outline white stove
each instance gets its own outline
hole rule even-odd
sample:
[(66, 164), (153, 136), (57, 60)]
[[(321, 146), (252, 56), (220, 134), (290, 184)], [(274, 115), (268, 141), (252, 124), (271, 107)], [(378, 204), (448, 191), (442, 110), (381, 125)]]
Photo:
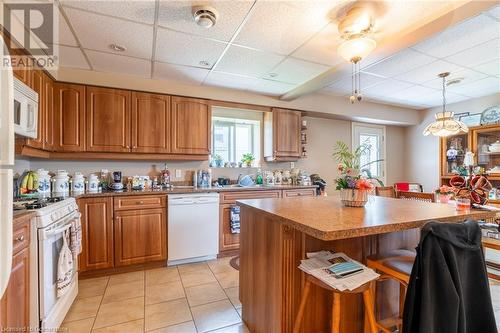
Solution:
[[(75, 219), (80, 219), (81, 214), (74, 198), (66, 197), (58, 197), (54, 198), (44, 198), (14, 201), (14, 209), (20, 209), (34, 211), (36, 221), (32, 235), (36, 235), (36, 243), (31, 253), (32, 270), (36, 272), (31, 275), (32, 281), (38, 281), (36, 290), (33, 294), (38, 294), (38, 308), (31, 313), (38, 316), (37, 323), (42, 331), (50, 331), (57, 330), (62, 322), (78, 293), (78, 273), (74, 274), (70, 289), (62, 297), (57, 297), (57, 287), (56, 283), (57, 277), (59, 255), (63, 241), (63, 237)], [(77, 258), (74, 258), (74, 273), (78, 270)]]

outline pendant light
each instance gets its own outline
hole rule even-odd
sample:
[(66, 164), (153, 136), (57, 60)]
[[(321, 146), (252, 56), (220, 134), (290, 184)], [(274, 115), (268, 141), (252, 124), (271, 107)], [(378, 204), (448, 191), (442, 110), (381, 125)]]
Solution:
[(453, 118), (454, 114), (452, 111), (446, 111), (446, 77), (448, 77), (450, 73), (449, 72), (439, 73), (438, 77), (442, 78), (442, 92), (443, 96), (442, 111), (435, 114), (435, 121), (427, 126), (423, 131), (423, 135), (427, 136), (431, 134), (435, 136), (444, 137), (457, 134), (461, 132), (466, 133), (468, 132), (468, 127), (464, 123)]

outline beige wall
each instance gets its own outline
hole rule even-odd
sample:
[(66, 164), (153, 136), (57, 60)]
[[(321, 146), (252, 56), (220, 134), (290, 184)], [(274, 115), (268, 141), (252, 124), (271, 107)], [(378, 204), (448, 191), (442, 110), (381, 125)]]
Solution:
[[(440, 110), (440, 106), (427, 110), (421, 111), (421, 120), (419, 125), (407, 127), (405, 136), (406, 166), (406, 176), (409, 181), (414, 181), (422, 184), (425, 191), (431, 191), (437, 187), (439, 183), (439, 138), (431, 136), (424, 137), (422, 133), (425, 127), (434, 120), (434, 114)], [(500, 93), (492, 95), (448, 105), (447, 109), (456, 113), (466, 112), (475, 113), (479, 113), (488, 107), (500, 104)]]

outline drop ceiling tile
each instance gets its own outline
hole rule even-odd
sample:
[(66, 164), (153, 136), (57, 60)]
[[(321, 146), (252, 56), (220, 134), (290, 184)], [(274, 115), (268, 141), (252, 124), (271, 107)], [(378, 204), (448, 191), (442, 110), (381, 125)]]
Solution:
[(500, 92), (500, 78), (496, 77), (488, 77), (483, 79), (472, 82), (468, 84), (460, 85), (450, 85), (446, 90), (454, 93), (466, 95), (472, 97), (478, 97)]
[(69, 46), (78, 46), (77, 42), (67, 23), (65, 19), (60, 12), (59, 10), (58, 13), (58, 23), (59, 27), (58, 34), (58, 40), (55, 41), (56, 44), (64, 45)]
[(274, 78), (282, 82), (293, 84), (300, 84), (305, 82), (328, 70), (329, 67), (322, 65), (304, 61), (302, 60), (291, 58), (287, 58), (271, 71), (278, 75)]
[(156, 52), (155, 56), (158, 61), (190, 66), (200, 67), (200, 61), (205, 61), (209, 63), (208, 68), (210, 68), (218, 59), (226, 46), (226, 43), (216, 41), (182, 33), (175, 32), (167, 29), (159, 28), (157, 32)]
[(281, 95), (295, 88), (297, 86), (293, 85), (276, 81), (264, 79), (259, 79), (254, 85), (248, 88), (248, 90), (268, 95)]
[[(474, 46), (470, 48), (453, 55), (446, 58), (445, 59), (450, 62), (467, 67), (474, 69), (475, 65), (488, 62), (500, 56), (500, 39), (498, 38), (482, 44)], [(498, 24), (498, 29), (500, 29), (500, 23), (496, 23)]]
[(489, 15), (495, 18), (500, 21), (500, 5), (498, 5), (494, 7), (487, 12)]
[(429, 88), (417, 85), (414, 85), (409, 88), (399, 91), (393, 94), (394, 97), (405, 101), (420, 104), (424, 104), (428, 103), (433, 100), (441, 97), (443, 93), (439, 90)]
[(474, 68), (475, 70), (480, 72), (483, 73), (494, 76), (500, 76), (500, 58), (498, 58), (494, 60), (483, 64), (477, 65)]
[(238, 89), (245, 90), (252, 87), (257, 84), (258, 79), (249, 77), (220, 72), (215, 72), (210, 73), (206, 79), (203, 85), (215, 86), (219, 86), (234, 89)]
[[(327, 91), (336, 95), (341, 95), (343, 96), (347, 94), (351, 94), (352, 80), (351, 75), (347, 75), (328, 86), (322, 90)], [(381, 77), (376, 76), (366, 73), (361, 72), (361, 89), (364, 93), (367, 89), (372, 86), (377, 85), (382, 82), (386, 81), (386, 79)]]
[(98, 52), (90, 50), (85, 50), (86, 53), (92, 65), (94, 70), (105, 72), (128, 74), (149, 78), (151, 73), (151, 62), (147, 60), (135, 58), (109, 53)]
[(181, 83), (186, 84), (201, 84), (206, 77), (209, 72), (209, 70), (202, 68), (191, 67), (164, 63), (159, 62), (155, 62), (154, 69), (153, 78), (158, 79), (162, 79)]
[(414, 86), (413, 84), (392, 79), (386, 79), (379, 83), (366, 88), (360, 87), (363, 94), (367, 95), (380, 97), (392, 95), (398, 92), (409, 88)]
[(59, 48), (59, 66), (64, 67), (84, 69), (90, 69), (88, 64), (80, 48), (63, 46), (61, 45)]
[(254, 9), (250, 17), (243, 27), (235, 41), (236, 44), (287, 55), (297, 48), (311, 37), (323, 27), (328, 24), (328, 8), (333, 7), (332, 3), (325, 2), (305, 1), (297, 1), (293, 2), (283, 1), (258, 1), (255, 5)]
[(448, 72), (454, 72), (465, 69), (464, 68), (448, 62), (440, 60), (431, 63), (394, 77), (396, 79), (416, 84), (420, 84), (424, 82), (430, 81), (436, 78), (439, 73)]
[[(468, 69), (462, 69), (464, 70), (455, 71), (451, 72), (447, 79), (449, 81), (456, 79), (461, 79), (461, 83), (455, 83), (452, 85), (462, 85), (470, 83), (476, 80), (482, 79), (487, 77), (487, 75), (479, 72)], [(430, 81), (424, 83), (421, 85), (431, 88), (438, 89), (442, 89), (442, 78), (437, 77)]]
[(406, 49), (373, 65), (363, 67), (363, 71), (387, 77), (391, 77), (402, 74), (435, 61), (436, 59), (432, 57), (410, 49)]
[(125, 52), (118, 54), (122, 55), (147, 59), (151, 59), (152, 50), (153, 28), (147, 25), (125, 21), (120, 19), (112, 18), (75, 9), (65, 8), (65, 11), (81, 43), (83, 48), (106, 52), (113, 52), (109, 47), (110, 44), (117, 44), (126, 48)]
[(213, 38), (228, 42), (232, 37), (238, 27), (243, 21), (245, 17), (252, 5), (253, 1), (248, 0), (242, 1), (217, 1), (212, 4), (218, 14), (217, 23), (212, 27), (208, 29), (200, 26), (196, 24), (193, 18), (192, 7), (200, 3), (195, 1), (178, 1), (162, 0), (160, 3), (158, 21), (160, 26), (187, 33), (194, 34), (209, 38)]
[(215, 69), (218, 71), (255, 77), (259, 77), (267, 73), (277, 65), (285, 57), (274, 54), (232, 45), (227, 51), (218, 64)]
[(437, 35), (426, 40), (412, 47), (414, 49), (435, 57), (442, 58), (446, 57), (471, 47), (485, 42), (492, 39), (500, 37), (500, 29), (498, 29), (498, 22), (492, 18), (485, 15), (479, 15), (458, 24), (445, 30)]
[(130, 1), (104, 1), (82, 0), (78, 1), (70, 0), (62, 0), (61, 3), (65, 6), (70, 6), (75, 8), (82, 9), (96, 13), (122, 18), (142, 23), (153, 24), (155, 11), (155, 1), (142, 1), (138, 0)]
[(330, 24), (323, 29), (293, 53), (292, 56), (298, 58), (323, 64), (333, 66), (346, 61), (338, 55), (337, 50), (338, 47), (342, 41), (339, 34), (336, 24)]

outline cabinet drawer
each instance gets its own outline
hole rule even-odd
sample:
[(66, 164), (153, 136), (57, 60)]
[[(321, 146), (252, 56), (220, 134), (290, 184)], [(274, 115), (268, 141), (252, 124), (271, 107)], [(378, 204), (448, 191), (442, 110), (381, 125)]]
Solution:
[(14, 255), (19, 252), (23, 249), (29, 246), (30, 240), (30, 220), (28, 217), (27, 219), (23, 219), (23, 221), (18, 223), (14, 222), (13, 237), (13, 253)]
[(283, 190), (283, 197), (286, 198), (290, 197), (307, 196), (315, 196), (316, 194), (316, 190), (313, 188), (308, 188), (306, 189), (297, 189)]
[(250, 199), (271, 198), (280, 198), (280, 190), (267, 190), (265, 191), (251, 191), (229, 192), (222, 192), (220, 195), (220, 204), (234, 204), (238, 200)]
[(119, 196), (114, 198), (114, 210), (129, 210), (140, 209), (157, 208), (166, 207), (166, 195), (146, 195), (142, 196)]

